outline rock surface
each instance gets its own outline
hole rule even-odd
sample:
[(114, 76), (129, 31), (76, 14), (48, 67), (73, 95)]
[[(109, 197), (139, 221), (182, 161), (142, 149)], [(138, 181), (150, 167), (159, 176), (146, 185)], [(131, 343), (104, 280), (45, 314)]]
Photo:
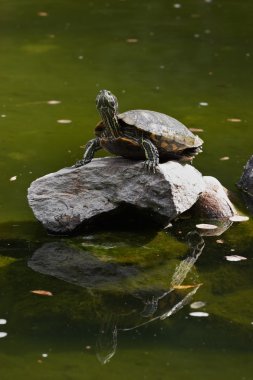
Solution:
[(253, 196), (253, 154), (246, 164), (242, 175), (238, 183), (238, 187), (249, 194), (249, 195)]
[[(118, 211), (123, 207), (128, 207), (132, 210), (138, 210), (160, 224), (164, 225), (191, 207), (197, 200), (205, 188), (205, 183), (201, 174), (193, 166), (172, 161), (160, 165), (157, 174), (149, 174), (143, 168), (143, 162), (137, 161), (132, 161), (117, 157), (113, 158), (94, 159), (88, 165), (77, 168), (64, 168), (55, 173), (49, 174), (34, 181), (28, 190), (28, 201), (36, 217), (44, 226), (48, 230), (55, 233), (70, 233), (81, 225), (86, 225), (93, 221)], [(125, 216), (125, 211), (121, 214), (121, 218)]]

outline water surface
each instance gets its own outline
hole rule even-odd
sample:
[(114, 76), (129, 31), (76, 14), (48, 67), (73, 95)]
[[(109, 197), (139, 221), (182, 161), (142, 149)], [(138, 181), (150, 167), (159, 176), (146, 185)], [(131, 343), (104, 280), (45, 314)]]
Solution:
[[(83, 378), (120, 379), (136, 378), (147, 379), (214, 379), (247, 380), (253, 378), (252, 351), (253, 347), (252, 324), (252, 221), (242, 224), (235, 223), (220, 236), (199, 236), (194, 232), (195, 221), (178, 221), (168, 231), (113, 229), (86, 232), (71, 238), (49, 236), (35, 220), (26, 202), (27, 186), (36, 178), (70, 165), (82, 156), (83, 146), (93, 135), (93, 129), (99, 118), (93, 101), (100, 88), (108, 88), (118, 96), (121, 111), (136, 108), (152, 109), (174, 116), (191, 128), (204, 129), (199, 134), (205, 141), (203, 153), (196, 158), (194, 165), (206, 175), (214, 175), (228, 188), (235, 191), (243, 166), (252, 153), (252, 21), (252, 2), (190, 0), (180, 2), (181, 8), (171, 0), (147, 1), (66, 1), (2, 0), (0, 16), (0, 76), (1, 80), (0, 107), (0, 172), (0, 255), (1, 287), (0, 318), (7, 321), (0, 329), (8, 335), (0, 339), (1, 379), (79, 379)], [(242, 256), (248, 260), (228, 262), (225, 256), (235, 254)], [(54, 296), (40, 296), (30, 292), (39, 289), (52, 292)], [(196, 310), (189, 307), (193, 301), (202, 301), (206, 305)], [(194, 311), (208, 313), (207, 317), (194, 317), (189, 314)], [(63, 119), (71, 120), (69, 124), (57, 123)], [(49, 104), (49, 100), (59, 100), (59, 104)]]

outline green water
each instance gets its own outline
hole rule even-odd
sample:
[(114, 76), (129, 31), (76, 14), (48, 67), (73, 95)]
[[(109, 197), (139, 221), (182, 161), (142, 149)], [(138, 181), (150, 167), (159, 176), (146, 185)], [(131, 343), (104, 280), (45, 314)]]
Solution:
[[(121, 110), (136, 108), (153, 109), (174, 116), (189, 127), (204, 129), (199, 133), (205, 142), (204, 151), (193, 164), (206, 175), (214, 175), (228, 188), (234, 191), (243, 166), (252, 153), (252, 27), (253, 3), (248, 0), (242, 2), (223, 0), (183, 0), (180, 8), (174, 7), (175, 2), (169, 0), (147, 1), (113, 0), (109, 1), (31, 0), (0, 0), (0, 129), (0, 195), (0, 318), (7, 321), (0, 329), (8, 335), (0, 339), (0, 380), (19, 379), (114, 379), (197, 379), (251, 380), (253, 371), (252, 356), (253, 342), (252, 259), (253, 221), (233, 225), (220, 236), (201, 237), (194, 234), (194, 221), (178, 221), (168, 231), (113, 229), (95, 231), (70, 238), (49, 236), (35, 220), (26, 202), (27, 188), (34, 179), (69, 165), (81, 158), (85, 142), (93, 136), (93, 129), (99, 118), (95, 108), (94, 99), (99, 89), (108, 88), (118, 96)], [(228, 262), (224, 256), (234, 254), (245, 256), (247, 260)], [(37, 289), (51, 291), (53, 296), (39, 296), (30, 292)], [(190, 306), (194, 300), (206, 303), (201, 309), (193, 310)], [(209, 313), (207, 317), (191, 317), (192, 310)], [(57, 123), (62, 119), (72, 120), (69, 124)], [(59, 104), (47, 104), (51, 100), (59, 100)], [(220, 161), (225, 155), (230, 159)]]

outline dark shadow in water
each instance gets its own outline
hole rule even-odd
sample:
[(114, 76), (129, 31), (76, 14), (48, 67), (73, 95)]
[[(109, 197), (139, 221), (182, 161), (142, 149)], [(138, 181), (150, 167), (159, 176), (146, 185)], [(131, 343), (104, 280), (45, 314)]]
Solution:
[(253, 214), (253, 196), (250, 195), (244, 192), (243, 191), (242, 196), (243, 200), (245, 205), (247, 209), (250, 213), (252, 216)]

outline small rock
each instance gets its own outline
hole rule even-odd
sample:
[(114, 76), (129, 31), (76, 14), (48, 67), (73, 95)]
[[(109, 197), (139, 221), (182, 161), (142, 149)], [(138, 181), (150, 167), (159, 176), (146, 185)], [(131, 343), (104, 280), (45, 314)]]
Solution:
[(206, 185), (205, 189), (194, 206), (194, 210), (196, 214), (202, 218), (221, 220), (223, 219), (227, 219), (237, 214), (235, 208), (228, 198), (226, 190), (216, 178), (209, 176), (204, 176), (203, 179)]
[(253, 154), (246, 164), (242, 175), (238, 183), (238, 187), (249, 194), (249, 195), (253, 196)]

